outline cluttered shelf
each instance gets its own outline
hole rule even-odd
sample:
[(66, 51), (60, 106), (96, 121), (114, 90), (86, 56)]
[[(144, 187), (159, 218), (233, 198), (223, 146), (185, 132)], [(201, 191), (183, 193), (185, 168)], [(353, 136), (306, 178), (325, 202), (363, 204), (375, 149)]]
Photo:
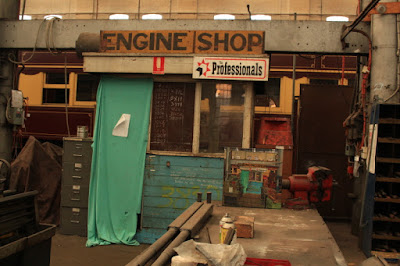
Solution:
[(382, 235), (374, 233), (372, 236), (373, 239), (377, 239), (388, 240), (400, 241), (400, 236), (395, 236), (388, 234), (382, 234)]
[(378, 142), (381, 143), (399, 144), (400, 144), (400, 140), (399, 138), (387, 137), (378, 137)]
[(387, 202), (396, 203), (400, 203), (400, 199), (386, 198), (380, 198), (376, 197), (373, 199), (377, 202)]
[(380, 124), (400, 124), (400, 119), (394, 118), (380, 118), (379, 121)]
[(391, 259), (398, 259), (400, 255), (400, 253), (396, 252), (389, 252), (375, 251), (371, 251), (371, 254), (374, 255), (384, 258)]
[(394, 158), (380, 157), (376, 157), (376, 161), (379, 163), (400, 163), (400, 158)]
[(376, 177), (376, 182), (387, 182), (396, 183), (400, 183), (400, 178), (396, 177), (398, 178), (394, 177)]
[(400, 218), (396, 218), (384, 217), (373, 217), (373, 221), (377, 221), (390, 222), (400, 222)]

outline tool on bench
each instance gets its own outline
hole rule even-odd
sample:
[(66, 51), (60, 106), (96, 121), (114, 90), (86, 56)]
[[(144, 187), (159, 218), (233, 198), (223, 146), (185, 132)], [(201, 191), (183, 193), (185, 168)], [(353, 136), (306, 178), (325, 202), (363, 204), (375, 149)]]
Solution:
[(319, 166), (315, 166), (308, 168), (307, 175), (295, 174), (286, 179), (282, 181), (282, 188), (288, 190), (293, 193), (293, 198), (287, 199), (285, 204), (287, 208), (308, 208), (310, 205), (310, 203), (314, 203), (323, 202), (331, 200), (332, 194), (333, 178), (331, 170), (327, 168)]

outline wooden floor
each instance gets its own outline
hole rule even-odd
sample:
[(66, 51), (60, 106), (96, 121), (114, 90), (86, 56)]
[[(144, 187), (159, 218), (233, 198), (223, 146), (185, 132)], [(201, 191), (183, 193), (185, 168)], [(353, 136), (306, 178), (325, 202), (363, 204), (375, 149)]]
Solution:
[[(255, 217), (254, 239), (248, 239), (240, 238), (236, 241), (241, 244), (244, 248), (248, 257), (290, 260), (292, 265), (305, 265), (309, 266), (314, 265), (318, 266), (322, 265), (326, 266), (331, 265), (347, 265), (344, 257), (325, 223), (316, 210), (298, 210), (280, 209), (280, 210), (215, 206), (214, 208), (213, 215), (206, 225), (208, 229), (212, 243), (218, 243), (219, 239), (219, 221), (226, 212), (233, 216), (242, 215)], [(206, 232), (205, 226), (200, 234), (200, 240), (204, 240)]]

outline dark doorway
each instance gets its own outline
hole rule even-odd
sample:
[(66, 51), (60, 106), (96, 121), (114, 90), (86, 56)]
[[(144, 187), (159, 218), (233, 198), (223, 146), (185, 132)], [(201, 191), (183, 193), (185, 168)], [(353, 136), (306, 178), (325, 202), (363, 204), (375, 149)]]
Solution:
[(297, 173), (301, 174), (307, 172), (307, 168), (312, 165), (317, 165), (326, 167), (332, 170), (334, 179), (340, 184), (333, 189), (333, 201), (318, 204), (318, 210), (323, 217), (340, 218), (351, 218), (352, 202), (346, 195), (352, 190), (352, 183), (347, 174), (347, 158), (344, 154), (345, 144), (345, 131), (342, 124), (349, 113), (353, 88), (346, 86), (324, 85), (302, 85), (301, 88), (297, 153), (298, 151), (297, 169)]

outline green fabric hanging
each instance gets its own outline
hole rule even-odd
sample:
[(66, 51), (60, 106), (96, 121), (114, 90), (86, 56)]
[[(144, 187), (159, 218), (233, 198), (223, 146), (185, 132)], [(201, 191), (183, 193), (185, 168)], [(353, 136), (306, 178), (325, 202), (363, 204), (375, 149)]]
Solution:
[[(131, 245), (139, 244), (134, 238), (137, 226), (137, 216), (140, 212), (141, 208), (142, 188), (145, 163), (146, 150), (148, 139), (148, 130), (153, 81), (149, 79), (131, 79), (103, 76), (100, 83), (97, 94), (97, 105), (94, 136), (89, 201), (87, 247), (117, 243)], [(123, 114), (130, 114), (128, 137), (113, 136), (113, 130)]]
[(242, 170), (240, 174), (241, 179), (241, 183), (243, 187), (243, 193), (246, 193), (247, 191), (247, 190), (249, 183), (249, 177), (250, 171), (244, 170)]

